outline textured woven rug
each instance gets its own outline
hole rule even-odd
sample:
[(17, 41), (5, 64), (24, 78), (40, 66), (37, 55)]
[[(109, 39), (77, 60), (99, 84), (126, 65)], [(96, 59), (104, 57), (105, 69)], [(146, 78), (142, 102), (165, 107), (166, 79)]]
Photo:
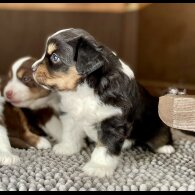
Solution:
[(28, 151), (15, 149), (13, 152), (21, 157), (21, 164), (16, 166), (9, 167), (3, 166), (0, 167), (0, 191), (69, 191), (122, 191), (120, 190), (129, 191), (144, 191), (148, 190), (155, 191), (195, 191), (195, 142), (192, 140), (182, 140), (178, 141), (175, 141), (176, 153), (171, 155), (154, 154), (148, 151), (144, 151), (140, 148), (133, 148), (123, 153), (120, 164), (113, 177), (101, 179), (86, 176), (81, 170), (82, 166), (89, 160), (93, 146), (83, 151), (79, 154), (68, 157), (57, 156), (50, 150), (42, 151), (34, 149), (29, 149)]

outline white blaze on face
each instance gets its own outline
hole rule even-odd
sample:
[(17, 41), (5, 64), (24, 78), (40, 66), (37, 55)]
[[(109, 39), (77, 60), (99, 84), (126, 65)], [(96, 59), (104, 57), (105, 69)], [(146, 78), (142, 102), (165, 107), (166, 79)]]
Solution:
[(12, 67), (12, 77), (10, 81), (7, 84), (4, 90), (4, 97), (6, 97), (6, 92), (11, 91), (13, 91), (14, 96), (13, 98), (14, 102), (18, 102), (25, 101), (30, 98), (29, 97), (31, 93), (30, 94), (30, 89), (20, 81), (17, 77), (17, 72), (24, 62), (30, 59), (30, 57), (24, 57), (26, 58), (22, 58), (15, 62)]

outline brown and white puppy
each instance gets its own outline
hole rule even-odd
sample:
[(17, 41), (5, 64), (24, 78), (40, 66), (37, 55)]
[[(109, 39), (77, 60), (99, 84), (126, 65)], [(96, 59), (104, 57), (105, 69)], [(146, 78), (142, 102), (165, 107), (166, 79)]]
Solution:
[(133, 72), (128, 65), (121, 61), (119, 57), (111, 50), (99, 42), (91, 35), (87, 32), (81, 29), (65, 29), (54, 34), (48, 38), (45, 52), (42, 58), (33, 65), (34, 77), (37, 82), (47, 88), (58, 92), (61, 97), (61, 108), (67, 114), (62, 116), (63, 128), (62, 142), (54, 146), (54, 151), (58, 154), (71, 155), (80, 151), (83, 145), (85, 136), (87, 136), (98, 144), (93, 152), (91, 159), (84, 168), (85, 172), (90, 175), (102, 177), (112, 175), (118, 164), (122, 149), (131, 146), (133, 142), (149, 146), (153, 151), (161, 153), (171, 153), (175, 151), (172, 145), (172, 138), (170, 130), (160, 119), (158, 113), (158, 103), (159, 99), (150, 95), (144, 88), (137, 83)]
[[(13, 164), (19, 159), (10, 153), (10, 142), (12, 147), (18, 148), (27, 149), (31, 147), (35, 147), (38, 149), (46, 149), (51, 147), (50, 142), (44, 137), (46, 134), (49, 135), (57, 141), (60, 141), (61, 133), (61, 123), (59, 119), (58, 99), (57, 95), (41, 87), (35, 82), (33, 78), (31, 66), (37, 60), (30, 57), (26, 57), (18, 60), (13, 64), (9, 72), (7, 77), (2, 81), (1, 89), (4, 99), (1, 96), (1, 123), (0, 128), (6, 138), (6, 131), (9, 138), (9, 141), (7, 138), (6, 145), (4, 142), (0, 141), (0, 164)], [(7, 149), (7, 155), (4, 153)], [(1, 133), (0, 134), (0, 138), (1, 140)]]

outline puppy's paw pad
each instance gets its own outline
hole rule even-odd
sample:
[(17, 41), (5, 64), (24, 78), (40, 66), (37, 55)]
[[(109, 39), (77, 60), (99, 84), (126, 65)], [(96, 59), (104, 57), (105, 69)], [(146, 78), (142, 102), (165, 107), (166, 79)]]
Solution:
[(8, 166), (15, 165), (20, 163), (20, 158), (17, 156), (10, 153), (2, 152), (0, 152), (0, 165), (4, 165)]
[(51, 144), (46, 138), (42, 137), (41, 137), (36, 147), (38, 149), (50, 149), (52, 147)]
[(88, 162), (83, 168), (83, 170), (86, 174), (90, 176), (94, 176), (102, 178), (105, 177), (109, 177), (113, 175), (115, 169), (112, 167), (107, 166), (91, 162)]
[(175, 150), (173, 146), (169, 145), (164, 145), (166, 146), (163, 146), (157, 149), (157, 153), (166, 154), (171, 154), (175, 152)]
[(60, 144), (56, 144), (53, 148), (53, 152), (58, 155), (61, 155), (70, 156), (74, 154), (80, 152), (78, 151), (80, 150), (75, 147), (73, 147), (67, 144), (63, 143), (58, 143)]

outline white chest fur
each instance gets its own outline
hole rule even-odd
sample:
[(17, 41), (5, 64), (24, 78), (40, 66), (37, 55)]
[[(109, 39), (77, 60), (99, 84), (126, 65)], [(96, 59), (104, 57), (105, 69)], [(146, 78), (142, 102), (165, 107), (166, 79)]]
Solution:
[(94, 129), (94, 125), (99, 123), (105, 119), (111, 117), (115, 115), (122, 114), (122, 112), (120, 108), (114, 107), (113, 106), (104, 104), (96, 94), (95, 94), (93, 89), (89, 87), (87, 83), (84, 83), (78, 87), (76, 91), (66, 92), (60, 92), (61, 98), (61, 109), (74, 119), (75, 123), (77, 123), (77, 125), (81, 127), (80, 129), (84, 131), (92, 140), (96, 141), (97, 134), (97, 130)]

